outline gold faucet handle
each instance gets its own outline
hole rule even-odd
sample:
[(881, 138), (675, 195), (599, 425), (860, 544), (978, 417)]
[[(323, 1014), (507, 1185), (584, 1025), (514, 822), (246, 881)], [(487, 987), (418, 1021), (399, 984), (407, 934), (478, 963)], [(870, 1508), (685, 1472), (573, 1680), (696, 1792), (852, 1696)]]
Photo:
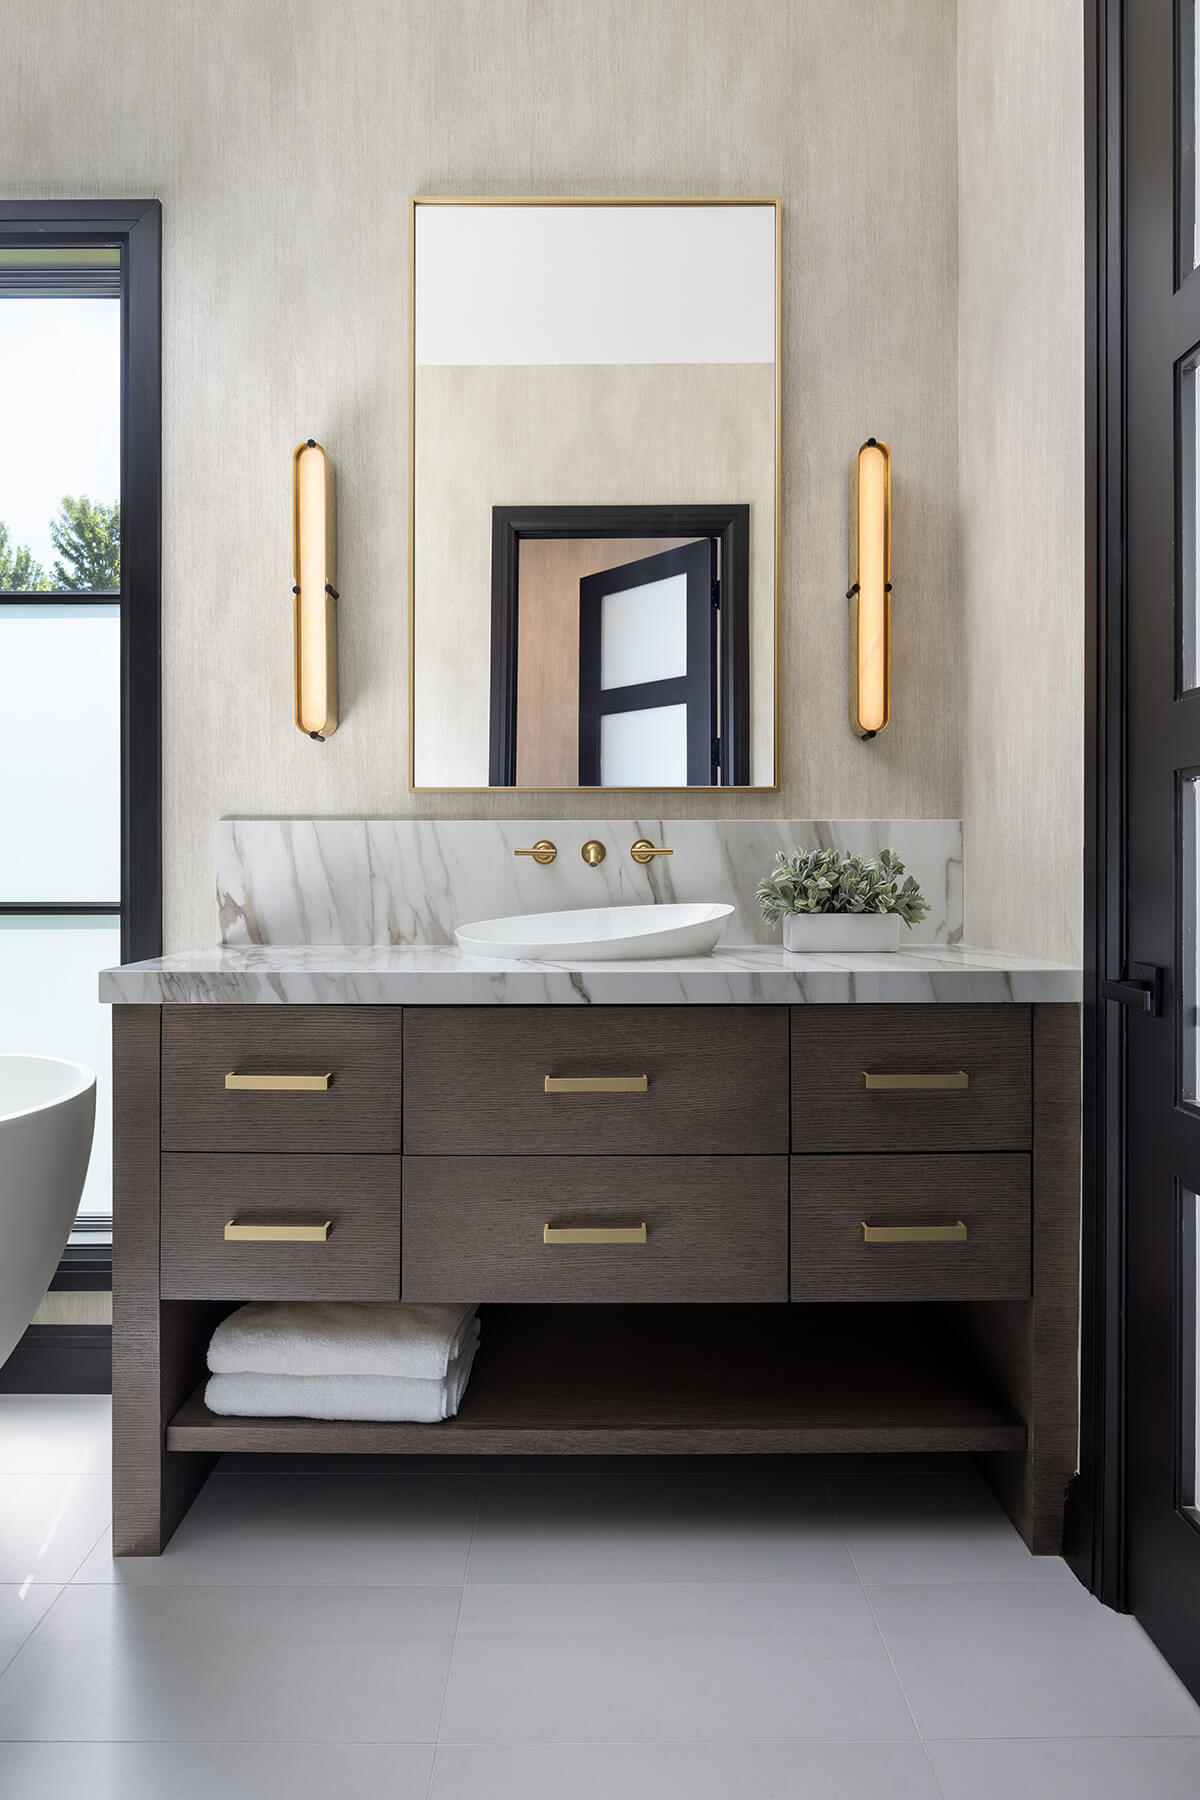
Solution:
[(639, 865), (647, 865), (654, 856), (669, 856), (673, 854), (673, 848), (654, 846), (648, 839), (640, 838), (632, 845), (630, 855)]
[(537, 841), (532, 847), (515, 849), (514, 854), (518, 856), (531, 856), (540, 865), (549, 865), (556, 859), (557, 853), (556, 845), (551, 841), (543, 839)]

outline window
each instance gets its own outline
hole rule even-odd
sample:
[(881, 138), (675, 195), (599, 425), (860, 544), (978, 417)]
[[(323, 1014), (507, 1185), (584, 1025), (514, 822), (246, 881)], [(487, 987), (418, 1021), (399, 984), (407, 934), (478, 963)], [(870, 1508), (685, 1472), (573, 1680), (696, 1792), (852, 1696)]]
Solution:
[(111, 1011), (96, 1000), (98, 969), (125, 958), (156, 954), (160, 947), (158, 744), (158, 205), (154, 202), (0, 204), (0, 388), (5, 398), (0, 454), (0, 666), (6, 673), (6, 768), (0, 798), (0, 1052), (28, 1052), (82, 1061), (97, 1071), (96, 1136), (73, 1244), (95, 1246), (111, 1239)]

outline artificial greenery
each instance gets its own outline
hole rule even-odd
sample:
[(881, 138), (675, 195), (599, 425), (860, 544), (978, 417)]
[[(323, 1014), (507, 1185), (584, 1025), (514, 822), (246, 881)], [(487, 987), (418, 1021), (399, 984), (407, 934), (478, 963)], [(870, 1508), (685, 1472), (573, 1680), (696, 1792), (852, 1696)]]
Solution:
[(878, 857), (866, 858), (834, 850), (799, 851), (791, 855), (780, 852), (770, 876), (759, 883), (756, 895), (765, 922), (775, 924), (790, 914), (898, 914), (910, 928), (930, 912), (930, 903), (924, 898), (914, 877), (905, 877), (905, 864), (894, 851), (885, 848)]

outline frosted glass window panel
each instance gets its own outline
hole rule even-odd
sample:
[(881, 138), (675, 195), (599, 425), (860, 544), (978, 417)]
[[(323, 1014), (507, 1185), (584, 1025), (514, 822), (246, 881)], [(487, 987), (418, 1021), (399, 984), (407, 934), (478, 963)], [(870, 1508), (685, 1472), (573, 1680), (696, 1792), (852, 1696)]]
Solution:
[(115, 902), (120, 894), (120, 720), (119, 609), (115, 603), (72, 605), (50, 602), (0, 606), (0, 667), (6, 671), (6, 775), (0, 783), (0, 900)]
[(608, 787), (671, 787), (687, 785), (687, 708), (683, 704), (601, 715), (601, 785)]
[(0, 1054), (34, 1054), (80, 1062), (93, 1069), (97, 1077), (96, 1124), (92, 1155), (80, 1213), (112, 1214), (111, 1059), (111, 1009), (97, 1000), (99, 969), (120, 962), (120, 927), (117, 918), (28, 915), (0, 917)]
[(27, 547), (52, 587), (54, 563), (60, 558), (49, 533), (64, 496), (87, 496), (93, 503), (112, 505), (120, 495), (120, 300), (115, 298), (5, 298), (0, 299), (0, 392), (3, 396), (4, 431), (0, 436), (0, 517), (10, 533), (10, 548)]
[(687, 577), (683, 572), (636, 587), (604, 595), (601, 608), (601, 689), (610, 689), (685, 676), (687, 672)]

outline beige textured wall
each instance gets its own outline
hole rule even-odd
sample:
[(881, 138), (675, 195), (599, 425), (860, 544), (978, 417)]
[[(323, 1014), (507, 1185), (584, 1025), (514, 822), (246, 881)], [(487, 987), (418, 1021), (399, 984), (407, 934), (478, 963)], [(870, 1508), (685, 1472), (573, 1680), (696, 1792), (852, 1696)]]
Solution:
[(750, 505), (751, 772), (754, 785), (771, 786), (774, 779), (774, 610), (775, 370), (766, 364), (422, 366), (417, 371), (416, 450), (416, 786), (487, 785), (491, 615), (492, 507), (496, 504), (687, 504), (712, 500)]
[(1083, 9), (1078, 0), (960, 0), (958, 34), (959, 222), (959, 421), (964, 631), (962, 774), (966, 941), (1078, 961), (1082, 948), (1083, 521)]
[[(673, 798), (675, 815), (958, 816), (962, 620), (955, 544), (956, 330), (955, 3), (944, 0), (193, 0), (4, 0), (0, 22), (5, 101), (0, 190), (11, 196), (158, 195), (164, 203), (164, 662), (167, 947), (213, 940), (213, 821), (222, 814), (545, 815), (539, 798), (407, 794), (407, 196), (414, 192), (779, 193), (784, 201), (784, 501), (782, 789), (779, 795)], [(846, 500), (849, 457), (868, 433), (885, 436), (895, 451), (896, 723), (877, 743), (858, 744), (846, 726)], [(342, 728), (322, 747), (291, 725), (290, 455), (308, 433), (328, 444), (339, 472)], [(553, 811), (578, 815), (590, 800), (566, 796)]]

